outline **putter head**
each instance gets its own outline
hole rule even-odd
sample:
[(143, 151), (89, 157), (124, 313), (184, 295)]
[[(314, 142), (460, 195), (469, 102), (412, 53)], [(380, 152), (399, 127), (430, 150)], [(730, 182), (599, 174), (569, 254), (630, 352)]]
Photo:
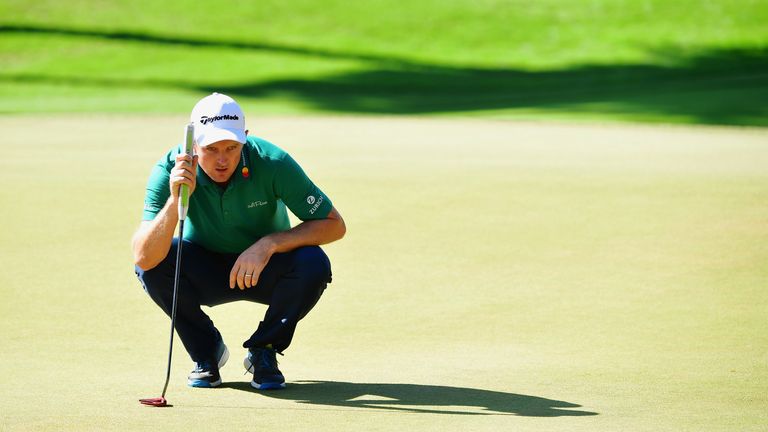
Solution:
[(168, 406), (167, 401), (164, 397), (159, 397), (157, 398), (151, 398), (141, 399), (139, 400), (141, 404), (148, 406), (160, 407), (164, 407)]

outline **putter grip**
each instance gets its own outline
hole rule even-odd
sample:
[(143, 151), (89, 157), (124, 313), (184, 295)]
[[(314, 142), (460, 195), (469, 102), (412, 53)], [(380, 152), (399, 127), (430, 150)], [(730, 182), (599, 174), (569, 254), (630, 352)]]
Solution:
[[(181, 220), (185, 220), (189, 206), (189, 187), (186, 185), (181, 185), (180, 190), (180, 195), (178, 211), (180, 221)], [(185, 128), (185, 154), (192, 156), (193, 154), (194, 128), (194, 123), (189, 123)]]

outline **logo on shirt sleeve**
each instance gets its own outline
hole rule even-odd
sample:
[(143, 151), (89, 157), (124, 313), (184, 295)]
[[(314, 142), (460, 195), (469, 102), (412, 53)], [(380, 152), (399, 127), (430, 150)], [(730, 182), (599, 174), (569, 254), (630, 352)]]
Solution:
[(152, 212), (158, 212), (163, 208), (161, 207), (155, 206), (151, 204), (147, 203), (145, 203), (144, 208), (144, 210)]
[(310, 195), (307, 199), (307, 203), (312, 206), (309, 211), (310, 214), (314, 214), (323, 202), (324, 198), (321, 194), (317, 199), (314, 196)]

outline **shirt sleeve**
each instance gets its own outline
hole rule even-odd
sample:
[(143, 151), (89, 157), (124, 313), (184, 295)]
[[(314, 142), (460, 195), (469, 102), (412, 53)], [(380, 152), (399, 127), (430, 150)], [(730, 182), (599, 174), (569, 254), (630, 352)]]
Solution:
[(142, 220), (146, 221), (153, 220), (165, 205), (170, 195), (169, 184), (170, 170), (164, 160), (160, 160), (152, 169), (146, 188)]
[(295, 216), (304, 221), (322, 219), (326, 218), (332, 209), (333, 205), (329, 198), (311, 181), (295, 160), (286, 154), (280, 161), (276, 170), (273, 184), (275, 195), (282, 200)]

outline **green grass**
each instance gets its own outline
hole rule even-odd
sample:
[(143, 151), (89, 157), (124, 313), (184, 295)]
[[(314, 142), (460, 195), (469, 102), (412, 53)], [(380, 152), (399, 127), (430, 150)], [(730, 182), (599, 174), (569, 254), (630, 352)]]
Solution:
[(763, 1), (557, 0), (530, 2), (508, 1), (418, 1), (395, 5), (385, 1), (323, 1), (194, 3), (182, 1), (149, 2), (42, 1), (30, 2), (12, 0), (0, 3), (0, 113), (34, 112), (187, 112), (198, 97), (215, 90), (227, 92), (242, 102), (250, 112), (277, 113), (459, 114), (508, 118), (558, 118), (767, 126), (768, 113), (763, 102), (768, 95), (768, 6)]
[(0, 207), (4, 209), (0, 234), (0, 297), (1, 429), (11, 431), (84, 430), (194, 430), (215, 420), (216, 429), (351, 431), (441, 430), (446, 431), (760, 431), (766, 423), (768, 276), (768, 150), (765, 130), (594, 127), (449, 119), (260, 117), (259, 134), (287, 148), (331, 197), (347, 221), (348, 237), (326, 248), (334, 266), (334, 282), (304, 322), (281, 364), (291, 387), (282, 393), (261, 394), (250, 391), (238, 363), (243, 351), (237, 346), (250, 335), (265, 309), (258, 305), (230, 304), (208, 310), (234, 354), (223, 373), (226, 387), (208, 392), (183, 386), (191, 365), (178, 344), (168, 398), (175, 407), (163, 410), (141, 407), (136, 399), (159, 395), (165, 372), (168, 320), (143, 292), (132, 272), (129, 239), (140, 218), (144, 185), (150, 168), (168, 144), (180, 139), (185, 115), (170, 116), (8, 116), (1, 118)]

